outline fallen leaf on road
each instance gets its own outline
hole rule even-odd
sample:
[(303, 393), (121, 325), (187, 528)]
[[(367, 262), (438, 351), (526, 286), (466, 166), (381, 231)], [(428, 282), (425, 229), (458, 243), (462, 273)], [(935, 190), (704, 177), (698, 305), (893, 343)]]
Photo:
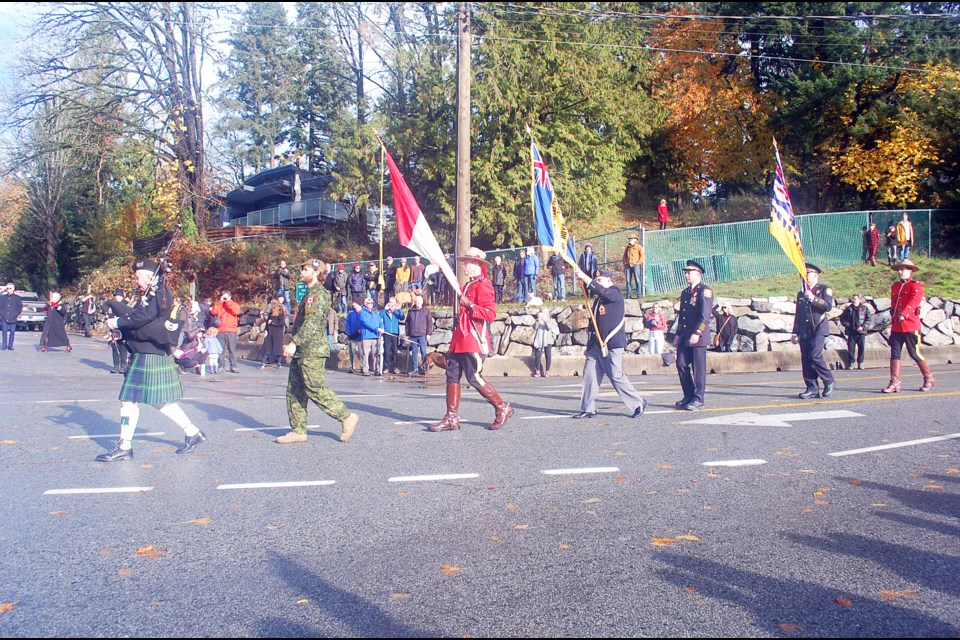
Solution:
[(814, 512), (814, 509), (810, 508), (805, 508), (803, 509), (802, 509), (801, 513), (810, 513)]
[(490, 541), (495, 542), (500, 542), (501, 540), (499, 536), (495, 535), (491, 535), (489, 538)]
[(691, 586), (687, 586), (682, 590), (686, 593), (696, 593), (697, 589)]
[(653, 546), (667, 546), (677, 541), (673, 538), (663, 538), (653, 537), (651, 544)]
[(960, 469), (951, 467), (946, 470), (947, 473), (956, 474), (960, 474)]
[(57, 510), (59, 511), (55, 511), (49, 512), (49, 515), (60, 516), (66, 515), (69, 512), (66, 510)]
[(169, 553), (169, 551), (160, 550), (155, 548), (152, 544), (145, 545), (147, 546), (142, 547), (137, 550), (137, 554), (150, 558), (160, 558)]
[(443, 564), (439, 567), (444, 576), (452, 576), (456, 575), (462, 571), (461, 567), (459, 565), (451, 564)]
[(18, 444), (18, 441), (9, 439), (4, 439), (6, 440), (0, 440), (0, 444), (7, 445), (13, 445)]
[(567, 544), (560, 544), (559, 547), (562, 550), (569, 550), (573, 548), (571, 545)]
[(8, 602), (6, 603), (0, 603), (0, 614), (8, 613), (18, 602)]
[(613, 482), (620, 483), (624, 483), (628, 482), (628, 478), (620, 476), (621, 477), (617, 477), (613, 478)]
[(391, 599), (396, 600), (406, 599), (411, 597), (411, 595), (406, 593), (393, 593), (395, 594), (391, 594)]
[(822, 506), (824, 506), (829, 504), (829, 502), (824, 500), (814, 500), (815, 504)]
[(809, 469), (802, 469), (798, 470), (798, 472), (806, 474), (814, 474), (819, 473), (815, 470)]
[(924, 489), (929, 490), (943, 490), (943, 485), (931, 484), (924, 485)]
[(852, 600), (844, 598), (839, 598), (839, 597), (835, 599), (835, 602), (840, 605), (846, 607), (851, 607), (852, 605)]
[(189, 523), (200, 525), (208, 525), (213, 523), (212, 519), (208, 517), (202, 517), (189, 521)]
[(918, 599), (918, 591), (915, 589), (906, 589), (908, 590), (898, 591), (882, 590), (878, 591), (878, 595), (885, 600), (889, 601), (900, 598), (904, 598), (914, 600)]
[(598, 498), (594, 497), (583, 501), (580, 503), (585, 505), (588, 504), (595, 504), (600, 502), (602, 501)]
[(698, 537), (688, 534), (684, 535), (682, 535), (676, 536), (677, 541), (678, 540), (693, 541), (701, 541)]
[(309, 603), (309, 599), (303, 598), (296, 600), (296, 604), (307, 604)]
[(889, 506), (885, 503), (872, 503), (871, 506), (876, 507), (886, 507)]
[(529, 527), (530, 526), (526, 524), (522, 524), (520, 525), (516, 525), (515, 528), (517, 530), (527, 530)]
[(513, 511), (517, 509), (518, 505), (514, 503), (508, 503), (506, 506), (507, 509)]
[(830, 491), (830, 489), (821, 487), (816, 491), (813, 494), (813, 496), (820, 497), (824, 496), (826, 493)]
[(783, 457), (799, 457), (800, 454), (791, 452), (792, 447), (788, 447), (776, 452), (775, 455)]
[(105, 555), (114, 551), (116, 549), (112, 547), (104, 547), (99, 550), (100, 555)]
[(670, 469), (675, 468), (674, 465), (668, 464), (663, 464), (658, 465), (659, 470), (660, 469)]
[(123, 568), (118, 570), (118, 575), (121, 577), (128, 578), (133, 576), (133, 572), (129, 569), (127, 568)]
[(911, 477), (916, 478), (922, 477), (925, 475), (922, 473), (913, 473), (912, 472)]
[(617, 451), (614, 453), (615, 457), (622, 457), (628, 455), (624, 452), (620, 451)]
[(852, 485), (859, 485), (861, 484), (861, 480), (855, 479), (852, 479), (848, 480), (848, 483)]
[(593, 517), (598, 517), (598, 514), (593, 510), (588, 510), (584, 513)]
[(802, 626), (798, 624), (783, 623), (778, 625), (781, 630), (785, 632), (791, 632), (801, 630)]

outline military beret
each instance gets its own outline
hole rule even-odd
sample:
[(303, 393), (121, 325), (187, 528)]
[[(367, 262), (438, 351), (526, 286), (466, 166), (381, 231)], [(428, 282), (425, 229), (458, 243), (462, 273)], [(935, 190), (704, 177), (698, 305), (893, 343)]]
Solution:
[(119, 288), (116, 288), (114, 292), (113, 296), (124, 296), (125, 294), (124, 290)]
[(612, 278), (612, 272), (606, 269), (598, 269), (597, 273), (597, 277), (601, 277)]
[(699, 263), (693, 260), (686, 260), (686, 266), (682, 269), (685, 271), (690, 271), (695, 270), (703, 274), (705, 271), (704, 267)]
[(321, 269), (324, 263), (318, 259), (308, 259), (301, 264), (301, 268), (304, 267), (310, 267), (316, 270)]

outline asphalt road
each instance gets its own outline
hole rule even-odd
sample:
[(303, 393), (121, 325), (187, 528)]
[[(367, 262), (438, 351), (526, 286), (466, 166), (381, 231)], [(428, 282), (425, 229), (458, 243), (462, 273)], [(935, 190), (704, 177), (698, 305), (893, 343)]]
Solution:
[(424, 425), (444, 412), (443, 379), (378, 379), (331, 372), (327, 381), (362, 418), (352, 441), (339, 443), (339, 425), (312, 406), (307, 444), (280, 446), (272, 439), (286, 431), (285, 372), (243, 363), (240, 375), (184, 376), (184, 409), (209, 438), (194, 454), (174, 455), (183, 433), (156, 410), (143, 407), (132, 461), (101, 465), (93, 457), (111, 447), (118, 433), (119, 376), (110, 374), (106, 344), (74, 336), (74, 352), (37, 353), (36, 334), (20, 332), (15, 352), (0, 352), (0, 513), (3, 541), (0, 557), (0, 636), (366, 636), (516, 636), (957, 637), (960, 632), (960, 365), (934, 366), (938, 386), (922, 395), (917, 368), (907, 367), (903, 394), (882, 395), (886, 371), (838, 371), (838, 389), (831, 400), (801, 401), (798, 373), (709, 376), (706, 411), (674, 411), (680, 388), (673, 376), (633, 378), (651, 403), (645, 416), (633, 421), (612, 390), (605, 386), (597, 419), (577, 421), (579, 378), (505, 378), (492, 381), (517, 412), (503, 431), (487, 431), (494, 410), (465, 386), (460, 431), (430, 434)]

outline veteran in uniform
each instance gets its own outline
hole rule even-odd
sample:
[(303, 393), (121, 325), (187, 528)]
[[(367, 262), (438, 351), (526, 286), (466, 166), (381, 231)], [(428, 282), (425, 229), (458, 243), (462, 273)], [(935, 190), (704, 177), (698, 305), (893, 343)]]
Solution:
[(292, 340), (284, 348), (284, 355), (291, 360), (286, 396), (290, 428), (290, 432), (275, 439), (278, 444), (302, 443), (307, 441), (307, 404), (310, 399), (326, 413), (341, 423), (340, 442), (347, 442), (353, 434), (360, 417), (348, 409), (334, 391), (324, 385), (324, 372), (330, 349), (326, 328), (330, 297), (326, 293), (320, 278), (326, 271), (326, 265), (323, 261), (314, 259), (301, 264), (300, 281), (307, 285), (308, 289), (298, 306), (295, 322), (291, 328)]
[(713, 308), (713, 291), (702, 283), (704, 267), (694, 260), (687, 260), (684, 270), (685, 278), (689, 286), (681, 293), (677, 327), (673, 343), (677, 350), (676, 366), (683, 392), (683, 398), (675, 404), (675, 408), (693, 411), (702, 410), (705, 403), (706, 367), (707, 349), (711, 343), (709, 325)]
[(626, 346), (624, 297), (619, 289), (612, 283), (612, 273), (605, 269), (599, 269), (596, 277), (592, 278), (578, 266), (576, 274), (583, 282), (586, 290), (597, 296), (593, 306), (593, 320), (589, 328), (590, 335), (585, 355), (580, 412), (571, 416), (576, 419), (592, 418), (597, 415), (595, 400), (604, 374), (608, 379), (634, 418), (641, 417), (648, 403), (639, 394), (623, 371), (622, 362)]
[(819, 282), (820, 269), (813, 264), (805, 263), (807, 278), (807, 286), (797, 294), (796, 311), (792, 332), (791, 343), (800, 345), (803, 379), (806, 386), (806, 390), (798, 395), (802, 399), (816, 398), (821, 396), (818, 380), (824, 382), (822, 397), (830, 397), (834, 391), (835, 379), (823, 357), (824, 343), (830, 332), (827, 314), (834, 307), (833, 292), (830, 287)]

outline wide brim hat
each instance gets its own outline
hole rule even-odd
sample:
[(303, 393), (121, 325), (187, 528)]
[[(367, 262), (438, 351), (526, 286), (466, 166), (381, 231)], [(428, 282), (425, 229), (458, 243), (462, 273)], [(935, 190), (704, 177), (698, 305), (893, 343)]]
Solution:
[(694, 260), (687, 260), (686, 264), (683, 268), (684, 271), (697, 271), (703, 274), (705, 270), (703, 266), (699, 263)]
[(639, 240), (639, 235), (635, 233), (631, 233), (628, 237), (628, 240), (632, 240), (631, 239), (640, 241)]
[(486, 253), (475, 247), (469, 247), (462, 256), (457, 256), (457, 260), (474, 262), (485, 265), (489, 267), (490, 263), (486, 259)]
[(916, 272), (920, 270), (920, 267), (914, 263), (909, 259), (904, 259), (891, 267), (893, 270), (898, 271), (901, 269), (909, 269), (913, 272)]
[(805, 270), (808, 272), (814, 272), (818, 274), (822, 274), (822, 270), (817, 266), (811, 263), (805, 263)]

